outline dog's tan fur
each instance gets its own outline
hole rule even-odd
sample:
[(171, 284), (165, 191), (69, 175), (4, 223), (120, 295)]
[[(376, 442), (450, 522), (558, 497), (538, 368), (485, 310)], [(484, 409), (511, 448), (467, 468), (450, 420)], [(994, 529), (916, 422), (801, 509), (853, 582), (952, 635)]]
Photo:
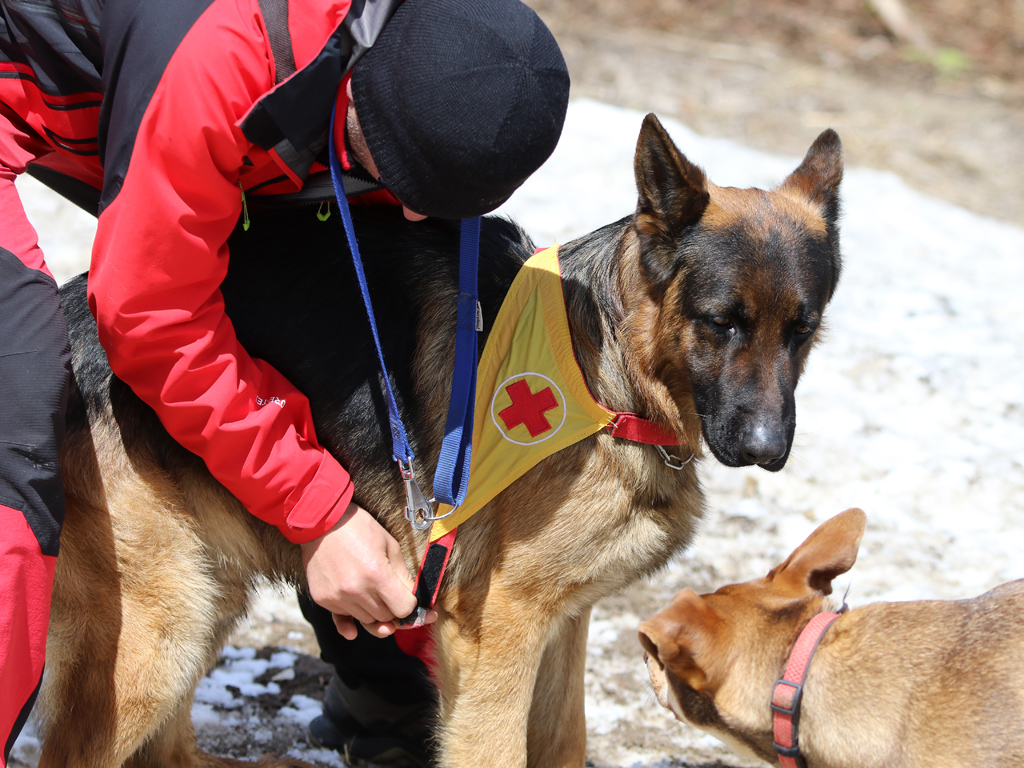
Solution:
[[(1024, 580), (1008, 583), (971, 600), (874, 603), (843, 613), (825, 634), (811, 661), (799, 717), (799, 748), (809, 768), (961, 768), (967, 766), (1023, 766), (1024, 755)], [(700, 596), (686, 589), (667, 607), (640, 627), (640, 637), (658, 700), (681, 720), (708, 730), (739, 751), (779, 765), (773, 746), (771, 698), (799, 632), (816, 612), (835, 609), (830, 600), (831, 580), (853, 566), (865, 523), (864, 513), (853, 508), (823, 524), (786, 561), (763, 578)]]
[[(114, 380), (109, 393), (84, 392), (90, 429), (72, 432), (61, 455), (69, 510), (57, 572), (46, 685), (43, 694), (45, 737), (41, 768), (93, 768), (236, 765), (197, 751), (190, 721), (191, 694), (249, 605), (254, 585), (263, 578), (303, 585), (300, 550), (246, 511), (210, 477), (196, 457), (153, 448), (158, 423), (124, 415), (124, 389)], [(438, 604), (440, 617), (435, 629), (440, 681), (439, 761), (450, 767), (583, 766), (585, 755), (583, 681), (588, 618), (594, 601), (657, 569), (691, 540), (703, 507), (694, 461), (678, 472), (665, 466), (653, 448), (616, 439), (602, 432), (542, 462), (461, 527)], [(779, 232), (824, 231), (842, 173), (838, 137), (824, 133), (797, 171), (777, 191), (740, 193), (715, 187), (677, 151), (653, 115), (646, 121), (637, 150), (638, 215), (620, 223), (613, 287), (621, 317), (614, 327), (592, 315), (579, 291), (565, 290), (577, 356), (595, 397), (609, 408), (642, 413), (688, 438), (682, 456), (700, 452), (702, 422), (696, 410), (684, 356), (704, 340), (679, 313), (679, 280), (651, 282), (652, 263), (672, 260), (684, 232), (695, 229), (708, 200), (722, 210), (756, 204), (758, 220), (773, 219)], [(452, 350), (451, 336), (433, 332), (451, 324), (452, 313), (437, 322), (421, 321), (413, 369), (424, 434), (442, 433)], [(411, 571), (417, 566), (426, 541), (402, 520), (402, 494), (390, 466), (361, 466), (356, 453), (350, 458), (362, 506), (375, 511), (402, 545)], [(775, 345), (783, 370), (762, 387), (792, 389), (811, 345), (791, 344), (776, 311), (771, 331), (750, 344), (766, 360), (764, 345)], [(819, 318), (839, 275), (836, 262), (801, 284)], [(295, 760), (268, 758), (267, 766), (298, 766)], [(425, 466), (436, 460), (437, 445), (425, 446)], [(756, 371), (760, 358), (755, 355), (742, 368)], [(779, 409), (777, 392), (766, 407)]]

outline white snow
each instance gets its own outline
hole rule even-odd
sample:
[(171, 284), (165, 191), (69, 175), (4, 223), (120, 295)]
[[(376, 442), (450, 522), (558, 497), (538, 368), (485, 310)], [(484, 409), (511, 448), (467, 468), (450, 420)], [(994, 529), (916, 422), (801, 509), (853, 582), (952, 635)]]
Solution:
[[(967, 212), (915, 191), (891, 173), (849, 167), (842, 186), (844, 275), (829, 313), (827, 340), (815, 349), (799, 389), (797, 435), (789, 465), (780, 473), (727, 469), (707, 459), (702, 468), (711, 512), (695, 545), (648, 585), (666, 596), (708, 574), (719, 584), (754, 578), (782, 560), (816, 525), (849, 506), (862, 506), (869, 520), (858, 563), (838, 586), (852, 585), (850, 602), (967, 597), (1024, 575), (1024, 358), (1024, 312), (1020, 312), (1024, 272), (1024, 230)], [(632, 158), (643, 114), (586, 101), (572, 102), (563, 138), (553, 157), (501, 210), (521, 222), (540, 245), (568, 240), (630, 213), (635, 205)], [(801, 158), (772, 156), (727, 141), (698, 136), (682, 124), (663, 121), (679, 148), (719, 185), (773, 186), (795, 168)], [(54, 271), (61, 280), (86, 267), (93, 220), (25, 178), (18, 183)], [(288, 669), (295, 656), (260, 661), (247, 649), (227, 649), (223, 663), (202, 683), (192, 715), (197, 729), (236, 717), (239, 696), (271, 691), (275, 685), (254, 682), (270, 668)], [(647, 696), (626, 706), (600, 681), (587, 682), (588, 727), (599, 745), (626, 718), (674, 731), (678, 747), (708, 748), (706, 738), (675, 723)], [(596, 611), (588, 663), (610, 657), (612, 644), (634, 632), (641, 615), (622, 622)], [(672, 755), (622, 747), (593, 757), (602, 766), (673, 766)], [(277, 717), (304, 726), (317, 712), (316, 702), (297, 697)], [(30, 727), (15, 745), (13, 765), (36, 765), (38, 744)], [(342, 765), (337, 756), (302, 745), (293, 754), (322, 765)], [(639, 680), (645, 676), (638, 652), (621, 670)], [(256, 743), (266, 723), (237, 722)]]

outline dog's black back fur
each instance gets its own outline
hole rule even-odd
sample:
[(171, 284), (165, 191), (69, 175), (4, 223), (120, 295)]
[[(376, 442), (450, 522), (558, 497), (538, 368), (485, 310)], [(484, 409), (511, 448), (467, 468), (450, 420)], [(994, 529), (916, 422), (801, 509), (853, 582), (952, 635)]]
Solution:
[[(339, 215), (320, 223), (309, 208), (256, 211), (249, 232), (239, 227), (229, 240), (232, 256), (229, 273), (222, 287), (227, 313), (244, 348), (254, 357), (269, 361), (309, 398), (319, 439), (353, 474), (393, 472), (387, 407), (383, 395), (380, 366)], [(414, 453), (427, 457), (437, 450), (441, 436), (433, 434), (415, 403), (426, 382), (415, 381), (413, 360), (422, 324), (436, 322), (432, 317), (451, 317), (448, 327), (430, 329), (443, 359), (444, 344), (453, 339), (458, 279), (459, 223), (434, 219), (413, 223), (389, 207), (353, 207), (353, 216), (381, 341), (395, 395)], [(86, 275), (80, 275), (61, 287), (62, 302), (72, 337), (76, 380), (69, 407), (69, 430), (88, 430), (88, 415), (103, 412), (108, 398), (118, 423), (139, 420), (144, 429), (120, 429), (121, 433), (144, 437), (164, 463), (185, 459), (184, 452), (158, 424), (152, 411), (111, 373), (86, 302)], [(533, 252), (533, 245), (520, 228), (504, 218), (486, 217), (481, 227), (479, 293), (484, 319), (481, 350), (504, 297), (519, 270)], [(437, 387), (451, 380), (451, 362), (439, 359), (446, 373), (434, 368), (426, 375), (438, 376)]]
[[(391, 440), (379, 362), (339, 216), (333, 216), (321, 226), (310, 226), (308, 212), (283, 213), (251, 246), (246, 233), (235, 233), (232, 267), (223, 289), (228, 313), (244, 346), (253, 356), (268, 360), (308, 396), (321, 442), (355, 475), (364, 468), (390, 466)], [(438, 220), (410, 223), (397, 210), (356, 208), (353, 216), (381, 342), (397, 402), (415, 454), (420, 455), (442, 436), (424, 436), (425, 425), (418, 415), (414, 358), (422, 324), (437, 322), (429, 316), (442, 305), (450, 307), (448, 328), (430, 328), (441, 344), (453, 338), (458, 279), (459, 224)], [(533, 252), (525, 234), (505, 220), (489, 218), (483, 222), (480, 248), (479, 291), (485, 325), (481, 348), (503, 298), (522, 264)], [(451, 379), (449, 362), (445, 381)], [(301, 231), (301, 243), (293, 239)]]

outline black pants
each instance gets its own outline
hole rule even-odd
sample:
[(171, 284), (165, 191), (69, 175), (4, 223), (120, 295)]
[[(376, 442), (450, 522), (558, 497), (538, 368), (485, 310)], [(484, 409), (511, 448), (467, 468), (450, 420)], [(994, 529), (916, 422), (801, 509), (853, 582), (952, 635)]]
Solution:
[(344, 685), (352, 690), (365, 685), (383, 698), (398, 704), (407, 704), (417, 701), (433, 701), (436, 695), (425, 664), (417, 658), (406, 654), (400, 649), (394, 637), (377, 638), (367, 632), (357, 622), (358, 634), (356, 640), (346, 640), (338, 632), (330, 612), (313, 602), (308, 596), (300, 592), (299, 601), (302, 612), (313, 628), (321, 649), (321, 658), (333, 666)]
[(64, 418), (70, 373), (70, 350), (56, 285), (50, 277), (26, 266), (8, 250), (0, 248), (0, 639), (0, 748), (4, 765), (17, 736), (23, 726), (36, 696), (43, 666), (53, 575), (64, 516), (64, 496), (57, 461), (58, 449), (64, 433)]

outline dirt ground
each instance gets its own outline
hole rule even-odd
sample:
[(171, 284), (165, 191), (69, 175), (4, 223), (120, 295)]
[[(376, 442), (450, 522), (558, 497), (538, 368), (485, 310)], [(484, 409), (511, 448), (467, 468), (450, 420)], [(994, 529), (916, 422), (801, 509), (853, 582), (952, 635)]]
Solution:
[(905, 0), (908, 37), (897, 37), (873, 8), (890, 5), (891, 0), (636, 0), (530, 0), (558, 38), (570, 66), (573, 94), (674, 118), (702, 134), (733, 139), (766, 151), (801, 155), (819, 131), (832, 126), (842, 137), (849, 166), (892, 170), (917, 189), (944, 198), (973, 211), (1020, 224), (1024, 223), (1024, 24), (1023, 0)]
[[(569, 62), (574, 98), (584, 97), (678, 119), (701, 134), (733, 139), (763, 150), (800, 156), (820, 130), (834, 127), (843, 139), (848, 166), (891, 170), (917, 189), (983, 214), (1024, 226), (1024, 0), (991, 0), (984, 4), (960, 0), (904, 0), (910, 21), (902, 27), (877, 9), (891, 8), (890, 2), (850, 0), (545, 0), (528, 0), (552, 28)], [(256, 647), (284, 645), (306, 651), (293, 681), (283, 686), (281, 702), (296, 692), (319, 698), (329, 670), (314, 658), (317, 647), (307, 626), (295, 623), (258, 620), (235, 641)], [(602, 602), (594, 613), (596, 623), (652, 614), (667, 598), (647, 585)], [(670, 747), (656, 729), (639, 726), (592, 740), (593, 765), (603, 765), (613, 740), (657, 752)], [(620, 661), (595, 661), (588, 674), (599, 677), (598, 685), (624, 696), (651, 696), (636, 686), (636, 677), (618, 673)], [(675, 755), (663, 766), (749, 765), (725, 750), (711, 748)], [(623, 664), (637, 665), (635, 635), (625, 631), (613, 650)], [(709, 589), (723, 574), (703, 573), (696, 563), (690, 573), (691, 587)], [(214, 752), (232, 752), (230, 744), (207, 744)]]

